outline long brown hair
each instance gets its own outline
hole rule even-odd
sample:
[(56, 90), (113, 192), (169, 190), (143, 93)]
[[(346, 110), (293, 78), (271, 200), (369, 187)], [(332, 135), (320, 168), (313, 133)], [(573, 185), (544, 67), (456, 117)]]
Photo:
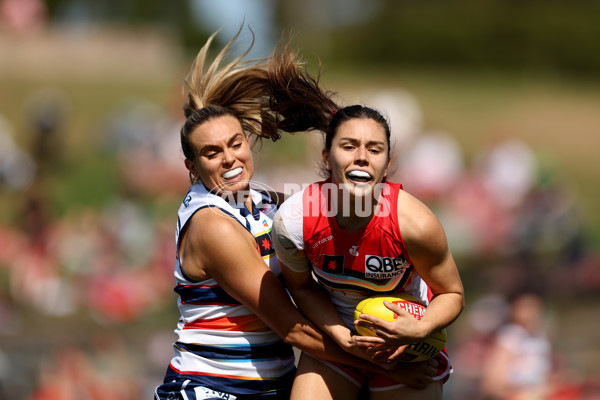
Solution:
[(344, 122), (351, 119), (372, 119), (383, 127), (387, 140), (389, 157), (390, 139), (390, 127), (386, 118), (378, 111), (372, 108), (361, 105), (340, 106), (334, 101), (335, 93), (323, 90), (320, 86), (320, 69), (316, 78), (312, 76), (305, 70), (297, 52), (293, 50), (289, 41), (276, 49), (272, 55), (269, 64), (269, 80), (271, 96), (271, 109), (278, 114), (277, 128), (290, 133), (316, 130), (322, 132), (325, 136), (325, 150), (329, 151), (333, 139), (339, 126)]

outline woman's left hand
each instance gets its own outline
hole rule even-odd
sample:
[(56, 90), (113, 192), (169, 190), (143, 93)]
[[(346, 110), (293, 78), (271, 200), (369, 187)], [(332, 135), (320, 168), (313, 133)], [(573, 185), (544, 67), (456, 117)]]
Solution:
[(384, 347), (378, 347), (379, 350), (392, 349), (397, 349), (408, 344), (422, 340), (426, 336), (426, 332), (419, 320), (399, 306), (387, 301), (383, 301), (385, 306), (396, 314), (397, 318), (393, 321), (389, 321), (367, 314), (361, 314), (360, 319), (355, 321), (355, 325), (367, 328), (375, 332), (376, 336), (357, 336), (355, 340), (365, 347), (371, 347), (377, 345)]

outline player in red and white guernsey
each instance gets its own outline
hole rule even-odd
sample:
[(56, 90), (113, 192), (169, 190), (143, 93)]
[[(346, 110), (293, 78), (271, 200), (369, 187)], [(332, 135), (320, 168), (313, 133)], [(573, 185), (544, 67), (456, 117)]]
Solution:
[[(393, 359), (400, 353), (397, 347), (418, 341), (452, 323), (464, 307), (463, 286), (440, 223), (427, 207), (396, 184), (385, 182), (390, 159), (390, 128), (384, 117), (373, 109), (359, 105), (340, 108), (317, 86), (317, 81), (302, 71), (293, 61), (294, 55), (287, 48), (281, 56), (290, 60), (287, 70), (272, 71), (275, 99), (270, 106), (283, 116), (281, 127), (289, 132), (313, 129), (326, 133), (322, 160), (329, 179), (309, 186), (284, 202), (274, 219), (273, 240), (287, 285), (300, 311), (344, 348), (353, 349), (348, 343), (359, 342), (367, 346), (380, 345), (372, 354)], [(371, 399), (443, 399), (442, 383), (448, 377), (450, 366), (446, 352), (437, 355), (437, 369), (423, 389), (416, 389), (358, 368), (351, 368), (302, 354), (291, 398), (348, 399), (356, 398), (362, 385), (368, 385)], [(399, 315), (393, 323), (369, 316), (364, 316), (373, 326), (379, 337), (357, 337), (352, 313), (360, 300), (372, 295), (408, 291), (429, 305), (422, 319), (418, 320), (399, 307), (388, 303), (388, 307)]]

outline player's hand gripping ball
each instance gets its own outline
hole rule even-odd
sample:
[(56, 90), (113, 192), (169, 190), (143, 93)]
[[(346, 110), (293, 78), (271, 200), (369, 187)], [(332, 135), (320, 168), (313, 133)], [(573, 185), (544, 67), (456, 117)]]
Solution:
[[(419, 320), (422, 318), (426, 308), (418, 299), (406, 293), (395, 293), (392, 295), (382, 295), (370, 297), (363, 300), (358, 304), (354, 312), (354, 319), (359, 321), (359, 314), (367, 314), (392, 322), (398, 317), (397, 314), (385, 307), (384, 300), (397, 305)], [(447, 339), (446, 330), (444, 329), (428, 336), (423, 341), (409, 344), (404, 351), (400, 358), (400, 361), (411, 362), (418, 362), (430, 359), (437, 355), (444, 348)], [(366, 327), (356, 326), (358, 333), (363, 336), (377, 336), (374, 331)]]

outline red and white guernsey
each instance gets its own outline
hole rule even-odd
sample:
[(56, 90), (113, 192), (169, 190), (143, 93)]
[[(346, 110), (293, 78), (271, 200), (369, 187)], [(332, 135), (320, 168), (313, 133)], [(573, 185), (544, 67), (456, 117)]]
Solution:
[(339, 227), (335, 218), (336, 210), (331, 204), (330, 193), (337, 188), (331, 183), (326, 181), (312, 184), (289, 198), (281, 207), (279, 211), (285, 229), (286, 243), (293, 243), (296, 250), (302, 250), (310, 262), (315, 278), (329, 292), (330, 298), (347, 325), (354, 331), (353, 313), (356, 306), (362, 299), (377, 294), (400, 292), (407, 292), (428, 305), (428, 287), (415, 270), (408, 258), (398, 223), (397, 212), (398, 191), (403, 189), (400, 184), (385, 183), (381, 191), (380, 206), (368, 225), (355, 232), (348, 232)]

